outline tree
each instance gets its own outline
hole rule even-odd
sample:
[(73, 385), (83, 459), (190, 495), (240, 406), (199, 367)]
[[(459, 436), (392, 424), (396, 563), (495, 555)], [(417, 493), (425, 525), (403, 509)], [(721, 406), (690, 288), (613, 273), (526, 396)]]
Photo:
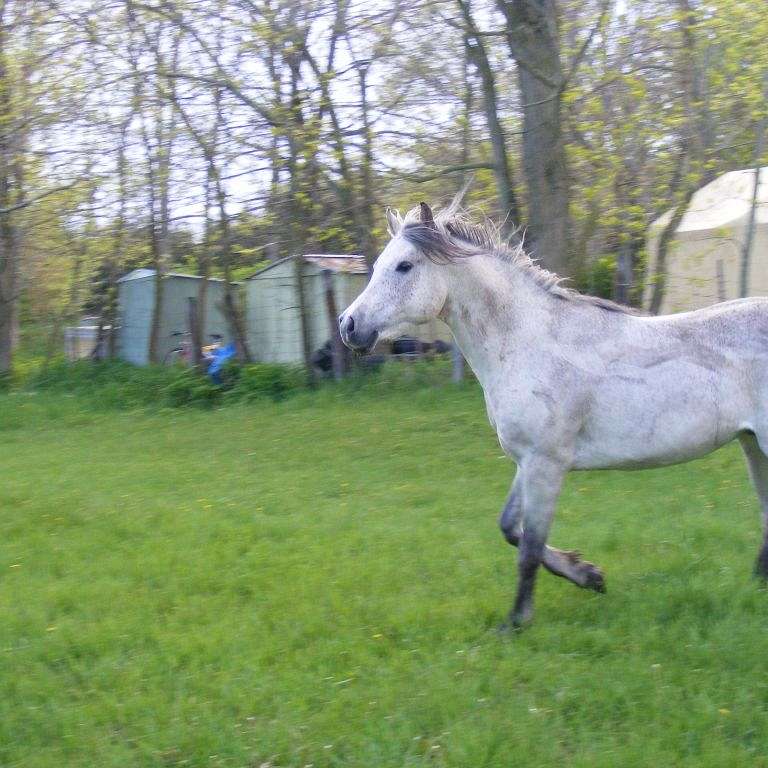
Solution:
[(566, 81), (562, 65), (556, 0), (498, 0), (498, 5), (506, 21), (505, 34), (510, 53), (517, 65), (523, 122), (522, 155), (528, 193), (528, 223), (535, 253), (547, 267), (562, 274), (569, 274), (570, 237), (568, 161), (562, 128), (561, 111), (562, 92)]

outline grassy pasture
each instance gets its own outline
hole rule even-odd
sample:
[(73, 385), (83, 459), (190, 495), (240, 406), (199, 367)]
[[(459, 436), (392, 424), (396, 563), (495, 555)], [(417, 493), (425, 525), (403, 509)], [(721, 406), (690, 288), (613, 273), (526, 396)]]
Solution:
[(506, 766), (768, 766), (768, 594), (749, 578), (759, 539), (758, 509), (735, 446), (694, 464), (644, 473), (584, 473), (568, 479), (552, 543), (580, 549), (607, 571), (608, 595), (596, 596), (545, 574), (539, 580), (536, 624), (521, 635), (502, 639), (494, 633), (511, 600), (515, 581), (513, 552), (497, 533), (496, 518), (513, 472), (486, 422), (480, 392), (470, 387), (405, 393), (301, 396), (283, 403), (199, 411), (125, 412), (88, 410), (74, 397), (16, 394), (0, 400), (0, 766), (30, 768), (160, 766), (300, 767)]

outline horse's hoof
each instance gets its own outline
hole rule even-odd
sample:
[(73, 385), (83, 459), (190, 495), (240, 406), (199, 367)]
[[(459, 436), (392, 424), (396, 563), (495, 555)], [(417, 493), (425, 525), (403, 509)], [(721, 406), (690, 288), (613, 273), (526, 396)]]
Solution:
[(496, 632), (499, 637), (508, 637), (518, 633), (522, 630), (522, 627), (514, 624), (511, 620), (507, 620), (498, 625)]
[(508, 619), (500, 624), (497, 629), (497, 634), (499, 637), (508, 638), (519, 634), (525, 630), (532, 623), (529, 621), (517, 621), (513, 619)]
[(533, 609), (529, 607), (521, 610), (511, 612), (508, 616), (507, 620), (500, 626), (500, 632), (507, 634), (519, 632), (530, 625), (533, 619)]
[(598, 567), (591, 563), (584, 563), (585, 569), (585, 573), (584, 588), (603, 594), (606, 592), (605, 579), (603, 573)]

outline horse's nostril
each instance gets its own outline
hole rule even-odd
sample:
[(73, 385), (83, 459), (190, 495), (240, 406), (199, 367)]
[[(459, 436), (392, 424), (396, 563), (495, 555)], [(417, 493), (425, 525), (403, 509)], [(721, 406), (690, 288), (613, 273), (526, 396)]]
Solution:
[(349, 316), (347, 322), (347, 327), (346, 329), (348, 333), (352, 333), (354, 330), (355, 325), (354, 320), (352, 316)]

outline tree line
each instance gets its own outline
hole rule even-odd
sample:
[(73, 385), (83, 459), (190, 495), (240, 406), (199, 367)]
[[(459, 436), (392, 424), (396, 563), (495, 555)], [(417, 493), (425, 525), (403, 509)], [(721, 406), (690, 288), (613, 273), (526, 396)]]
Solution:
[[(544, 266), (574, 279), (583, 289), (637, 305), (650, 279), (651, 310), (658, 310), (663, 295), (665, 254), (694, 191), (726, 170), (761, 165), (765, 141), (768, 20), (758, 4), (743, 0), (402, 0), (63, 0), (0, 0), (0, 374), (10, 373), (21, 326), (37, 328), (53, 351), (63, 328), (89, 311), (106, 327), (116, 323), (116, 279), (134, 267), (156, 269), (155, 316), (162, 297), (162, 275), (174, 269), (232, 281), (279, 257), (306, 252), (356, 252), (372, 263), (386, 238), (382, 209), (448, 199), (473, 178), (466, 201), (519, 234)], [(670, 208), (675, 211), (660, 237), (657, 274), (646, 274), (645, 233), (650, 223)], [(230, 286), (224, 305), (241, 358), (249, 355), (238, 294)], [(152, 360), (158, 357), (157, 321), (149, 343)]]

